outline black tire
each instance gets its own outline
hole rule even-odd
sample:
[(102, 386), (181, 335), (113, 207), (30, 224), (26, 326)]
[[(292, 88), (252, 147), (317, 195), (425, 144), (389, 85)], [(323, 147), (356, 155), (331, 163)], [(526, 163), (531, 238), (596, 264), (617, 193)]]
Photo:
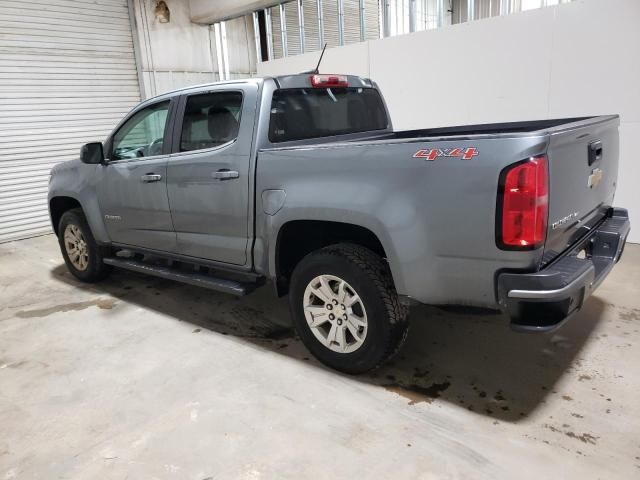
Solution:
[[(110, 255), (110, 249), (97, 244), (84, 215), (83, 211), (79, 208), (65, 211), (60, 219), (58, 229), (58, 239), (62, 254), (66, 265), (69, 270), (75, 277), (84, 282), (91, 283), (97, 282), (105, 278), (111, 272), (111, 267), (103, 263), (103, 257)], [(75, 226), (80, 232), (86, 245), (87, 253), (86, 267), (83, 269), (76, 267), (70, 258), (65, 243), (65, 233), (68, 227)]]
[[(353, 244), (337, 244), (313, 252), (304, 257), (295, 268), (290, 281), (290, 307), (295, 327), (304, 344), (315, 357), (327, 366), (349, 374), (358, 374), (377, 368), (397, 353), (406, 338), (408, 331), (408, 309), (400, 303), (388, 265), (385, 261), (369, 249)], [(337, 352), (324, 345), (313, 333), (304, 312), (305, 291), (310, 283), (320, 275), (331, 275), (346, 281), (362, 301), (367, 317), (367, 333), (359, 348), (350, 353)]]

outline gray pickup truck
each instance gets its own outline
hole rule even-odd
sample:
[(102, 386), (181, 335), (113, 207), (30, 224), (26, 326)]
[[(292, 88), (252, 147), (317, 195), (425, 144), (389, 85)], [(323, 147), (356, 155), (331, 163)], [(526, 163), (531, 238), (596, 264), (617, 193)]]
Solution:
[(269, 280), (279, 295), (289, 294), (292, 318), (303, 343), (321, 362), (345, 372), (359, 373), (380, 365), (399, 349), (408, 331), (408, 306), (414, 303), (487, 307), (506, 311), (514, 328), (523, 331), (550, 331), (575, 313), (620, 258), (630, 227), (627, 210), (612, 207), (617, 178), (619, 120), (617, 115), (403, 131), (394, 131), (378, 87), (369, 79), (347, 75), (303, 74), (209, 84), (172, 92), (145, 101), (131, 111), (103, 143), (89, 143), (81, 148), (80, 160), (59, 164), (52, 170), (49, 192), (50, 217), (68, 268), (80, 281), (93, 282), (104, 278), (114, 266), (242, 296)]

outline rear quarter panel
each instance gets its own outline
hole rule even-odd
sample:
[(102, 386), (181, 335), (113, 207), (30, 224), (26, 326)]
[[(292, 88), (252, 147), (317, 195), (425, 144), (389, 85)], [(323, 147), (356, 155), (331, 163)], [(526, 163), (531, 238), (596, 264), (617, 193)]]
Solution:
[[(267, 149), (259, 152), (256, 179), (256, 268), (275, 277), (275, 254), (277, 234), (285, 223), (295, 220), (323, 220), (350, 223), (367, 228), (377, 235), (385, 250), (398, 292), (429, 304), (459, 304), (496, 307), (494, 277), (499, 268), (536, 269), (543, 251), (513, 252), (498, 250), (495, 241), (496, 198), (499, 173), (508, 164), (546, 151), (547, 139), (543, 136), (492, 137), (470, 136), (462, 138), (372, 141), (292, 148)], [(441, 156), (433, 161), (412, 157), (419, 149), (443, 148), (461, 148), (476, 147), (479, 154), (470, 160)], [(274, 215), (264, 214), (261, 192), (271, 189), (285, 190), (286, 195), (283, 207)]]

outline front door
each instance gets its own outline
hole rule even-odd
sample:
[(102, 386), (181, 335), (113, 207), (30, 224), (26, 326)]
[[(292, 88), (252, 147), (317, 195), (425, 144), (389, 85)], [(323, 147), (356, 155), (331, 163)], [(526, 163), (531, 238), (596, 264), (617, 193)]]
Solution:
[(189, 95), (182, 100), (184, 112), (176, 125), (176, 145), (168, 163), (168, 193), (173, 222), (177, 237), (177, 252), (185, 255), (237, 265), (245, 265), (247, 261), (250, 172), (250, 160), (257, 93), (257, 85), (216, 86), (209, 92)]
[(146, 107), (134, 113), (113, 135), (110, 149), (107, 153), (108, 159), (102, 167), (102, 180), (99, 184), (98, 195), (106, 226), (112, 242), (162, 251), (171, 251), (175, 249), (176, 235), (172, 225), (167, 193), (167, 166), (169, 146), (165, 144), (165, 137), (169, 141), (167, 122), (169, 115), (170, 100), (166, 100)]

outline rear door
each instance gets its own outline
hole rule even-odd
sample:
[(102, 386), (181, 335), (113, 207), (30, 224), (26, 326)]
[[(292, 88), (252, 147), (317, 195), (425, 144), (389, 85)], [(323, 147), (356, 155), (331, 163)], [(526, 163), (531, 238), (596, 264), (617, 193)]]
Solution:
[(545, 249), (545, 260), (549, 260), (565, 249), (588, 231), (601, 220), (613, 203), (618, 171), (619, 141), (618, 134), (619, 118), (615, 116), (593, 117), (593, 118), (569, 124), (562, 125), (551, 129), (550, 141), (548, 149), (550, 182), (548, 231)]
[(168, 161), (168, 194), (172, 217), (177, 236), (176, 252), (184, 255), (237, 265), (246, 265), (249, 232), (250, 162), (258, 87), (255, 83), (214, 86), (210, 91), (195, 93), (182, 98), (174, 134), (174, 152)]
[(170, 113), (174, 106), (175, 100), (164, 100), (147, 106), (133, 113), (118, 129), (107, 143), (107, 161), (101, 167), (102, 180), (99, 184), (98, 196), (107, 229), (112, 242), (162, 251), (174, 251), (176, 238), (171, 220), (167, 192), (167, 163), (170, 150)]

